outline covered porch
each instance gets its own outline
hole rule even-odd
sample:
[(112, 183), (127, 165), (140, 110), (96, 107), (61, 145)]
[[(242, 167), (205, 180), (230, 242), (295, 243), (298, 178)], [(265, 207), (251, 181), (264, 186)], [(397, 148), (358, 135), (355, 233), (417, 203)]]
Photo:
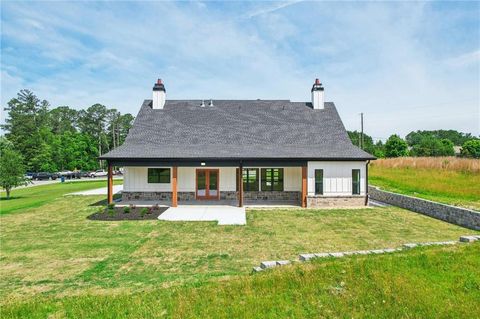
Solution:
[(206, 161), (157, 162), (121, 161), (108, 161), (108, 203), (113, 202), (112, 177), (113, 166), (124, 166), (124, 188), (121, 200), (116, 202), (117, 206), (128, 205), (147, 206), (156, 205), (173, 207), (184, 206), (202, 206), (217, 205), (241, 207), (306, 207), (307, 201), (307, 161), (271, 161), (267, 162), (237, 161), (235, 167), (232, 162)]

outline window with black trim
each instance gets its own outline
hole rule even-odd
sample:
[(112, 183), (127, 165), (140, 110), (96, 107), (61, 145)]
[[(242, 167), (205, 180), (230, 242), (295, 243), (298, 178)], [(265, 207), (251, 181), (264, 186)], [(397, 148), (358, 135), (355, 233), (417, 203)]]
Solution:
[(243, 169), (243, 190), (248, 192), (249, 191), (258, 191), (259, 189), (259, 169), (257, 168), (245, 168), (247, 169)]
[(315, 169), (315, 194), (318, 195), (323, 195), (323, 169)]
[(360, 169), (352, 169), (352, 194), (355, 195), (360, 195)]
[(262, 168), (261, 171), (261, 187), (262, 191), (283, 191), (283, 177), (284, 175), (283, 168)]
[(148, 183), (170, 183), (170, 168), (148, 168)]

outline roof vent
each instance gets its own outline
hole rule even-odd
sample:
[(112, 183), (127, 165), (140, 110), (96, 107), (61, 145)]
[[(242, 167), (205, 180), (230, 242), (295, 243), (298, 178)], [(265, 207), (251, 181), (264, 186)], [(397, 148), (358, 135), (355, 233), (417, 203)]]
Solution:
[(211, 98), (208, 106), (211, 107), (215, 106), (213, 105), (213, 101)]
[(205, 102), (206, 101), (202, 100), (200, 107), (205, 107)]

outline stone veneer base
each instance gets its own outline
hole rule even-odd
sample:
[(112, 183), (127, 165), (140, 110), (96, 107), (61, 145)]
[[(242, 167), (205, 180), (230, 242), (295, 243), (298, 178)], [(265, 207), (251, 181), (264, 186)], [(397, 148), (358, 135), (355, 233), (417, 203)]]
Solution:
[[(346, 196), (342, 197), (338, 196), (307, 196), (307, 207), (311, 208), (334, 207), (354, 207), (365, 206), (365, 196)], [(296, 202), (300, 203), (301, 192), (293, 191), (273, 191), (269, 192), (261, 191), (255, 191), (251, 192), (244, 192), (244, 200), (251, 200), (281, 201)], [(146, 200), (171, 201), (171, 192), (122, 192), (122, 200), (126, 201), (139, 200), (137, 201)], [(220, 191), (220, 200), (237, 200), (238, 198), (236, 191)], [(186, 201), (195, 200), (195, 192), (178, 192), (178, 201)]]
[[(292, 191), (273, 191), (269, 192), (265, 191), (255, 191), (251, 192), (244, 192), (244, 200), (261, 200), (284, 201), (300, 201), (300, 192)], [(122, 194), (122, 200), (128, 201), (129, 200), (156, 200), (167, 201), (171, 200), (171, 192), (124, 192)], [(220, 200), (238, 200), (238, 192), (234, 191), (220, 191)], [(181, 201), (195, 200), (195, 192), (178, 192), (178, 200)]]

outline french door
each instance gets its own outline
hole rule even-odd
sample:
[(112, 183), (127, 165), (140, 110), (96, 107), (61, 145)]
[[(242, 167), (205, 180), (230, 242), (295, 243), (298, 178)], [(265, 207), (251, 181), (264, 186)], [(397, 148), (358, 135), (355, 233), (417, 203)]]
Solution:
[(219, 199), (219, 169), (196, 169), (196, 199)]

